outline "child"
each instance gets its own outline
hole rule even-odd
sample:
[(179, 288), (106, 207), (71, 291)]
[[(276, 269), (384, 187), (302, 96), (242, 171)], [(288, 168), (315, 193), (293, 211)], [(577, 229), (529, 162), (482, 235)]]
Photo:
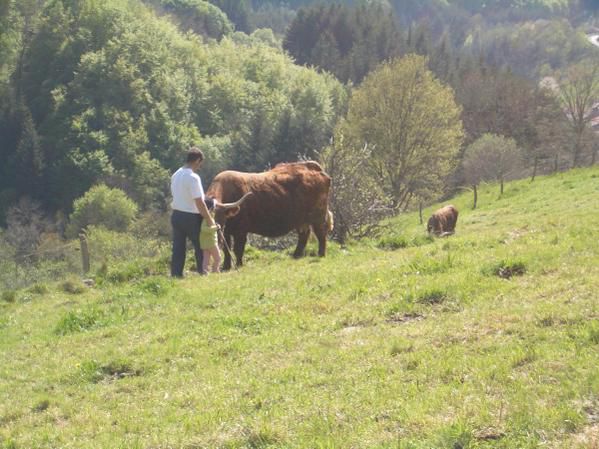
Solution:
[[(211, 227), (207, 220), (203, 220), (202, 222), (200, 234), (200, 246), (203, 252), (202, 274), (208, 274), (208, 270), (210, 259), (212, 259), (212, 272), (216, 273), (220, 272), (221, 255), (218, 244), (218, 237), (217, 232), (221, 227), (217, 224)], [(214, 219), (214, 204), (212, 204), (209, 210)]]

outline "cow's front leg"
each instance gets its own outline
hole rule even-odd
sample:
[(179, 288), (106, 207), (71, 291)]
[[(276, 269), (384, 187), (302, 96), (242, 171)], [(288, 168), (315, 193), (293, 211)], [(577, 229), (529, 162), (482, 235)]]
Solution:
[(227, 271), (231, 269), (231, 252), (230, 254), (231, 246), (231, 234), (227, 233), (225, 229), (224, 238), (224, 257), (223, 270)]
[(239, 234), (234, 236), (234, 251), (236, 258), (237, 267), (241, 267), (243, 263), (242, 261), (245, 247), (247, 240), (247, 234)]
[(293, 257), (298, 258), (302, 257), (304, 255), (305, 249), (310, 233), (310, 228), (306, 226), (305, 228), (301, 228), (297, 230), (298, 234), (298, 241)]

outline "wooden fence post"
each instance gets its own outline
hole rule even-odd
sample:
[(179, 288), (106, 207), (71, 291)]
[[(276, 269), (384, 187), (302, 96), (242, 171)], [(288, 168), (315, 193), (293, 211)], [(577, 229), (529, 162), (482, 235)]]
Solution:
[(81, 251), (83, 273), (86, 274), (90, 271), (90, 262), (89, 251), (86, 236), (84, 233), (80, 233), (79, 235)]

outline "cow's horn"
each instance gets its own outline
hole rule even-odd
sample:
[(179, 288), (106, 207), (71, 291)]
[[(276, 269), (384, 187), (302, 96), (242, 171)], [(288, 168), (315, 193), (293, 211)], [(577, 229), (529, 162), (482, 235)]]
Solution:
[(230, 209), (232, 208), (239, 207), (245, 199), (253, 194), (253, 192), (247, 192), (247, 193), (243, 195), (240, 199), (232, 203), (222, 203), (221, 206), (222, 207), (226, 209)]

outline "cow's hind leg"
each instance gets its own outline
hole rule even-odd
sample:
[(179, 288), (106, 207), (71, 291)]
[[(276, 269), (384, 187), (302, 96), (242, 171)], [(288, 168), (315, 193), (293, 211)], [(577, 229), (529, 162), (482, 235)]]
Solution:
[(328, 224), (324, 223), (325, 224), (313, 225), (313, 230), (318, 240), (319, 246), (318, 255), (321, 257), (325, 256), (326, 252), (326, 244), (328, 228)]
[(297, 230), (298, 234), (298, 241), (293, 257), (298, 258), (302, 257), (304, 255), (305, 249), (310, 233), (310, 229), (307, 225), (305, 228), (300, 228)]

